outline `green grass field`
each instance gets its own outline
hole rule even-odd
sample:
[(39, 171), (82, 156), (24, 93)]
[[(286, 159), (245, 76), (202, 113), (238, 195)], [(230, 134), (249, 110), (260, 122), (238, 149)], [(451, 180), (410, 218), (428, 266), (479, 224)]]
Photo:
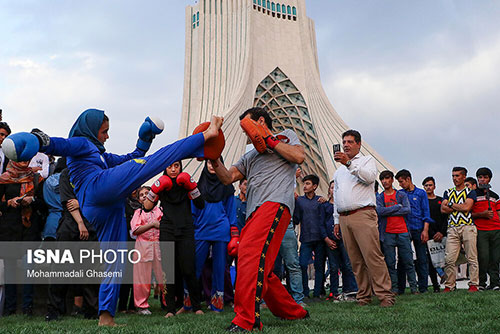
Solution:
[[(288, 321), (277, 319), (267, 310), (263, 310), (264, 333), (447, 333), (500, 333), (500, 292), (493, 291), (470, 293), (464, 290), (447, 294), (406, 295), (397, 297), (396, 305), (391, 308), (380, 308), (376, 300), (371, 306), (359, 307), (354, 303), (344, 303), (320, 302), (309, 305), (310, 319), (295, 321)], [(234, 314), (230, 309), (220, 314), (209, 312), (203, 315), (185, 314), (169, 319), (165, 319), (157, 301), (153, 299), (153, 315), (147, 316), (119, 314), (116, 319), (117, 323), (126, 325), (118, 328), (97, 328), (97, 321), (84, 320), (80, 318), (66, 317), (59, 321), (48, 323), (40, 316), (29, 318), (19, 315), (0, 319), (0, 333), (38, 333), (139, 333), (143, 334), (166, 333), (225, 333), (224, 329), (229, 325)]]

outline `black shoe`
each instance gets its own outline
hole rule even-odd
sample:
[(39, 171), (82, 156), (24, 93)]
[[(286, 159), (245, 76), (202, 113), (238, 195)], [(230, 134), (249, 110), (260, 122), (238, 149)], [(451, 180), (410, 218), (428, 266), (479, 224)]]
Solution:
[(33, 310), (30, 306), (30, 308), (23, 309), (23, 315), (27, 316), (28, 317), (32, 317), (33, 315)]
[(84, 314), (84, 319), (91, 320), (95, 320), (99, 318), (98, 314), (95, 312), (93, 313), (87, 312), (85, 313)]
[[(491, 290), (498, 291), (500, 288), (500, 287), (496, 285), (497, 286), (488, 285), (486, 288), (486, 290)], [(479, 285), (478, 288), (480, 290), (481, 290)], [(483, 289), (484, 291), (484, 288)]]
[(74, 304), (73, 309), (70, 315), (72, 316), (76, 316), (83, 315), (84, 313), (81, 307), (79, 307), (75, 305)]
[(13, 310), (4, 310), (3, 316), (9, 316), (14, 315), (16, 314), (16, 310), (15, 309)]
[(45, 317), (45, 321), (49, 322), (51, 321), (55, 321), (59, 320), (59, 318), (58, 314), (49, 312), (50, 313), (47, 313)]
[(249, 332), (249, 331), (241, 327), (240, 327), (235, 324), (231, 323), (232, 324), (228, 327), (226, 329), (227, 332)]

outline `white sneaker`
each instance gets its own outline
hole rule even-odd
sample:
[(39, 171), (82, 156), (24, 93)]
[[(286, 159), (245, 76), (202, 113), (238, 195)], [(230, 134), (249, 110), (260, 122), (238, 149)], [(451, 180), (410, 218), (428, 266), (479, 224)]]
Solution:
[(151, 315), (152, 313), (149, 309), (145, 308), (146, 309), (139, 309), (141, 310), (137, 311), (137, 314), (142, 315)]
[(352, 302), (356, 301), (356, 298), (357, 292), (350, 292), (348, 293), (343, 293), (343, 301)]

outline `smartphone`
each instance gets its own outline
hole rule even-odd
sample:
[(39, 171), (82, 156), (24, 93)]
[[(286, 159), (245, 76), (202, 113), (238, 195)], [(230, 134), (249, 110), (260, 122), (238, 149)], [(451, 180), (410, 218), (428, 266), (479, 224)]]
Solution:
[(334, 153), (339, 152), (341, 151), (341, 147), (340, 144), (333, 144), (333, 153), (336, 154)]
[(26, 196), (26, 194), (22, 196), (16, 200), (16, 201), (19, 205)]

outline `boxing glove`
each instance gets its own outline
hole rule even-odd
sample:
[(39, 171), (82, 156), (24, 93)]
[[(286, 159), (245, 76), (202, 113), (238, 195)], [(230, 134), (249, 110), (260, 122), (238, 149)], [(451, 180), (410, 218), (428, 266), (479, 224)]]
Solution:
[(29, 161), (39, 152), (40, 148), (40, 142), (37, 136), (31, 133), (21, 132), (10, 135), (3, 141), (2, 145), (2, 149), (6, 157), (13, 161)]
[(163, 191), (168, 191), (172, 189), (173, 183), (170, 177), (166, 175), (163, 175), (157, 180), (155, 182), (152, 186), (150, 191), (148, 193), (147, 197), (150, 201), (154, 202), (158, 200), (158, 194)]
[[(220, 157), (223, 150), (225, 146), (225, 138), (223, 133), (221, 129), (220, 129), (217, 137), (212, 138), (205, 141), (204, 148), (203, 157), (197, 157), (197, 161), (202, 161), (207, 159), (211, 160), (215, 160)], [(204, 122), (197, 126), (193, 131), (193, 135), (205, 131), (209, 126), (211, 122)]]
[(271, 132), (266, 126), (262, 125), (248, 117), (244, 117), (240, 122), (240, 125), (251, 141), (255, 148), (259, 153), (265, 152), (267, 148), (273, 150), (280, 142)]
[(154, 117), (147, 117), (141, 126), (138, 134), (139, 138), (136, 145), (140, 150), (145, 151), (149, 150), (152, 142), (156, 135), (161, 133), (164, 128), (164, 124), (162, 120), (158, 118)]
[(228, 255), (232, 256), (233, 257), (237, 257), (239, 244), (240, 236), (238, 228), (234, 226), (233, 225), (230, 229), (231, 238), (228, 244), (227, 251), (228, 249)]
[(193, 200), (201, 195), (201, 194), (197, 187), (197, 183), (193, 181), (188, 173), (183, 172), (178, 175), (176, 179), (176, 183), (180, 186), (188, 190), (188, 197), (192, 200)]

